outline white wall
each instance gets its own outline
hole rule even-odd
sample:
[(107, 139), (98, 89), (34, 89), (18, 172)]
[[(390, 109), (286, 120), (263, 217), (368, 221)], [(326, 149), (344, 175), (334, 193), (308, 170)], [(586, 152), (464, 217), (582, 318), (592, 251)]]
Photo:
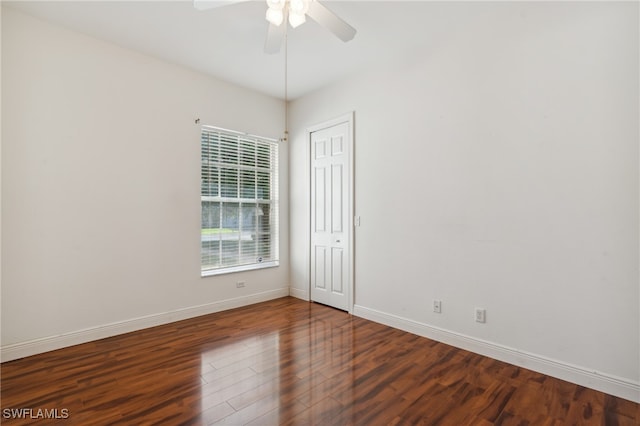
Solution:
[[(281, 264), (279, 268), (204, 278), (200, 278), (199, 126), (193, 122), (197, 117), (204, 123), (276, 138), (281, 135), (284, 112), (283, 102), (205, 76), (201, 74), (53, 26), (6, 7), (2, 11), (2, 333), (3, 360), (150, 325), (288, 294), (287, 171), (287, 146), (281, 148)], [(245, 289), (235, 289), (237, 280), (247, 281)]]
[[(403, 63), (364, 73), (291, 103), (290, 195), (292, 236), (308, 235), (308, 150), (305, 141), (305, 128), (355, 110), (355, 210), (363, 222), (355, 237), (355, 313), (438, 338), (468, 348), (640, 401), (639, 232), (638, 3), (558, 3), (483, 2), (455, 6), (478, 8), (477, 18), (460, 26), (464, 30), (438, 42), (438, 49), (420, 52)], [(308, 239), (291, 238), (291, 294), (308, 295)], [(474, 323), (474, 306), (487, 309), (487, 324)], [(442, 299), (442, 314), (432, 313), (432, 299)]]

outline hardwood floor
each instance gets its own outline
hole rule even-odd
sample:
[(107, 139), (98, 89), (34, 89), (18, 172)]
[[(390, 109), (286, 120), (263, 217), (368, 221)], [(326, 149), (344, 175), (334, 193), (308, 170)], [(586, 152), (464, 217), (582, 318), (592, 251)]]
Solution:
[[(144, 330), (5, 363), (1, 367), (2, 424), (128, 425), (163, 424), (300, 425), (304, 424), (337, 425), (640, 425), (640, 405), (631, 402), (358, 318), (336, 310), (289, 297)], [(58, 417), (58, 420), (42, 420), (43, 416)], [(9, 418), (21, 414), (28, 419)]]

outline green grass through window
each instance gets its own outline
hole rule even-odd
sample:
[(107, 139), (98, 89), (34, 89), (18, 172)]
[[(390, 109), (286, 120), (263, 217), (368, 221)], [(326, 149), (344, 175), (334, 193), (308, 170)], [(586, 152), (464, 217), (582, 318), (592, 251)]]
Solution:
[(228, 233), (237, 232), (237, 230), (226, 228), (203, 228), (205, 229), (201, 229), (201, 235), (213, 235), (224, 234)]

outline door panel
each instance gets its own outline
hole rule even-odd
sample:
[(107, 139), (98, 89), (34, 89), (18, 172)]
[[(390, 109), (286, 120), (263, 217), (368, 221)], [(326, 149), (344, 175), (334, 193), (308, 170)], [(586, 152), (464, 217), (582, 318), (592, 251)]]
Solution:
[(315, 263), (317, 266), (315, 269), (316, 273), (315, 278), (316, 288), (323, 290), (327, 289), (326, 280), (326, 276), (325, 274), (327, 269), (326, 262), (326, 247), (316, 246), (315, 249)]
[(344, 294), (343, 271), (344, 273), (344, 250), (340, 248), (334, 247), (332, 249), (332, 264), (331, 268), (332, 274), (331, 289), (334, 294)]
[(331, 180), (331, 207), (332, 205), (331, 214), (332, 233), (343, 233), (343, 218), (344, 214), (343, 203), (343, 166), (339, 164), (337, 165), (331, 165), (331, 172), (332, 173)]
[(315, 224), (314, 228), (316, 233), (322, 233), (326, 231), (326, 208), (327, 204), (326, 195), (326, 187), (325, 168), (316, 168), (315, 171)]

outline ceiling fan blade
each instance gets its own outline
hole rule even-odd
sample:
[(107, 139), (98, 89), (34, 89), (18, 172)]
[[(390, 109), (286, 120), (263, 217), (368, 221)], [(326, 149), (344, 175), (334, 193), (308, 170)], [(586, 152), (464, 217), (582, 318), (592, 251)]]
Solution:
[(193, 0), (194, 8), (198, 10), (206, 10), (220, 7), (242, 2), (250, 0)]
[(277, 26), (270, 23), (268, 29), (267, 36), (264, 49), (265, 53), (270, 54), (274, 54), (279, 52), (285, 35), (287, 22), (283, 22), (281, 25)]
[(318, 1), (312, 1), (309, 5), (307, 15), (320, 24), (329, 29), (332, 33), (345, 42), (349, 41), (354, 38), (357, 31), (343, 20), (328, 9)]

